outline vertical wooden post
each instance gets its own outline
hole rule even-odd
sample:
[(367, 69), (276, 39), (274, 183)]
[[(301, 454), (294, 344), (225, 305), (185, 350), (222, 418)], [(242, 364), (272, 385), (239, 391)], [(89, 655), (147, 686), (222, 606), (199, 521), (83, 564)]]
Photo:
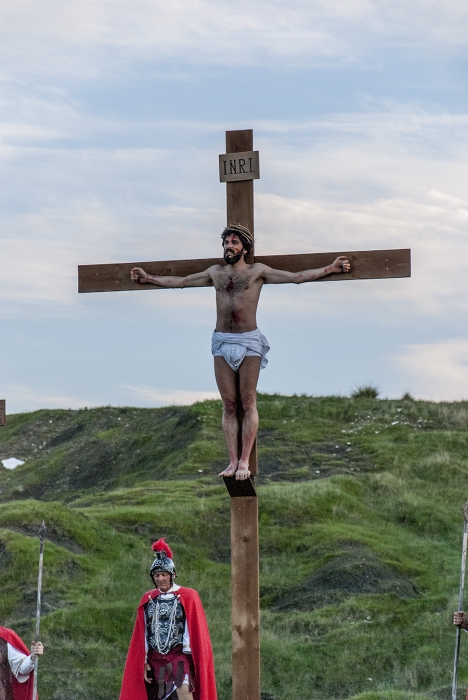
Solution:
[(231, 545), (232, 591), (232, 700), (260, 700), (260, 641), (259, 637), (260, 625), (259, 594), (258, 499), (254, 497), (233, 497), (231, 501)]
[(6, 402), (3, 398), (3, 400), (0, 399), (0, 426), (4, 426), (6, 423)]
[[(258, 504), (256, 496), (231, 497), (231, 551), (232, 585), (232, 700), (260, 700), (260, 633)], [(254, 234), (254, 215), (253, 180), (226, 183), (227, 209), (227, 225), (237, 223), (246, 226)], [(226, 132), (226, 153), (253, 151), (253, 130), (248, 130)], [(258, 474), (257, 449), (256, 441), (249, 458), (249, 469), (253, 475)], [(241, 426), (243, 413), (238, 394), (237, 414)], [(253, 263), (254, 259), (254, 248), (245, 260), (249, 263)], [(241, 446), (241, 430), (239, 436), (239, 454)]]

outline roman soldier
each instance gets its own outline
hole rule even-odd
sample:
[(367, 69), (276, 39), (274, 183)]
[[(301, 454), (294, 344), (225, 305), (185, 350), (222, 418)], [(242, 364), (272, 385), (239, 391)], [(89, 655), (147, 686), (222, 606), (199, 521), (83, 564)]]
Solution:
[(150, 569), (150, 577), (156, 587), (144, 594), (138, 607), (135, 625), (127, 656), (121, 689), (120, 700), (217, 700), (213, 656), (209, 632), (203, 607), (198, 593), (193, 589), (179, 586), (175, 583), (176, 573), (171, 550), (164, 540), (160, 539), (152, 545), (156, 557)]
[(0, 626), (0, 700), (31, 700), (33, 689), (34, 664), (36, 656), (43, 654), (43, 646), (41, 642), (33, 643), (31, 653), (18, 635), (10, 629)]

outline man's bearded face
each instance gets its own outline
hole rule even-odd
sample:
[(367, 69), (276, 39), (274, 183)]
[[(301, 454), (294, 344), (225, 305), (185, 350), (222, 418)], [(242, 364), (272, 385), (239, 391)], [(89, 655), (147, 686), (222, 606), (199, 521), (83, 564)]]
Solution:
[(224, 238), (224, 260), (227, 265), (233, 265), (243, 258), (244, 254), (243, 244), (239, 237), (234, 234), (230, 234)]

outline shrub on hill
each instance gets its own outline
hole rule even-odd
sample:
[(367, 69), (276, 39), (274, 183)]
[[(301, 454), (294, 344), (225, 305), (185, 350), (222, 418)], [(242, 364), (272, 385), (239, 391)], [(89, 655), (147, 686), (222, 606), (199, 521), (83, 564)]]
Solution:
[(357, 399), (365, 398), (370, 399), (377, 399), (380, 393), (376, 386), (370, 385), (363, 385), (358, 387), (351, 393), (351, 397)]

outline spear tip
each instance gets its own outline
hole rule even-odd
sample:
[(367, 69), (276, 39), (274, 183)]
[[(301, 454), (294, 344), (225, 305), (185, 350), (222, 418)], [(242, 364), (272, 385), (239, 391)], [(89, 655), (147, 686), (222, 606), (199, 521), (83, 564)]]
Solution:
[(466, 521), (468, 521), (468, 500), (467, 500), (464, 507), (464, 516)]
[(43, 540), (47, 531), (47, 529), (44, 520), (43, 520), (39, 529), (39, 536), (41, 540)]

